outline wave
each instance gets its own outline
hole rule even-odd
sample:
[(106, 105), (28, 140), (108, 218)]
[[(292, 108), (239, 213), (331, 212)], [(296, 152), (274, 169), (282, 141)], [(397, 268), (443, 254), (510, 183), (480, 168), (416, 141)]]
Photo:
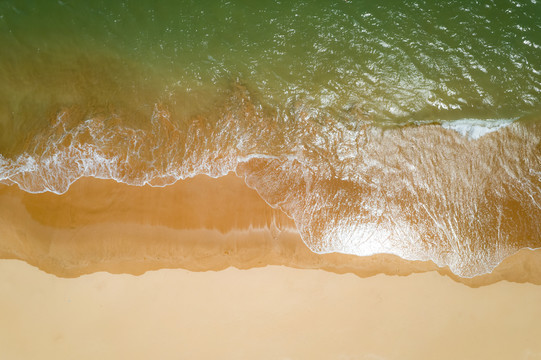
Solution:
[(488, 119), (490, 120), (482, 119), (462, 119), (451, 121), (443, 121), (441, 124), (443, 128), (450, 129), (456, 131), (462, 135), (474, 140), (478, 139), (483, 136), (492, 132), (497, 131), (504, 127), (508, 126), (518, 119), (514, 119)]
[(119, 114), (92, 116), (81, 122), (74, 109), (66, 108), (59, 112), (50, 127), (35, 136), (24, 152), (11, 158), (0, 156), (0, 183), (16, 184), (23, 190), (34, 193), (50, 191), (59, 194), (66, 192), (71, 184), (81, 177), (109, 179), (132, 185), (164, 186), (200, 174), (219, 177), (234, 171), (270, 205), (281, 210), (293, 219), (303, 240), (312, 251), (319, 253), (337, 252), (365, 256), (381, 253), (394, 254), (409, 260), (431, 260), (463, 277), (471, 277), (491, 271), (506, 257), (523, 248), (539, 248), (541, 244), (541, 127), (538, 122), (514, 120), (487, 121), (466, 119), (421, 125), (382, 127), (365, 118), (337, 119), (299, 106), (286, 113), (270, 112), (252, 101), (247, 91), (240, 87), (221, 108), (218, 116), (196, 116), (188, 125), (176, 123), (165, 105), (156, 104), (149, 128), (134, 128)]

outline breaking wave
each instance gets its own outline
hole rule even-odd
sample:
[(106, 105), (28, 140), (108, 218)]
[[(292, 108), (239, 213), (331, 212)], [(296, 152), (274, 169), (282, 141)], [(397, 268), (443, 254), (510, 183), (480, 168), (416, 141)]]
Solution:
[(135, 185), (163, 186), (200, 174), (218, 177), (234, 171), (269, 204), (282, 210), (293, 219), (304, 241), (311, 250), (318, 253), (338, 252), (363, 256), (379, 253), (391, 253), (410, 260), (431, 260), (463, 277), (470, 277), (489, 272), (508, 256), (522, 248), (541, 247), (541, 126), (538, 121), (508, 120), (462, 120), (390, 126), (380, 126), (361, 115), (337, 118), (299, 106), (288, 111), (269, 111), (254, 103), (246, 90), (239, 88), (222, 107), (217, 117), (196, 116), (188, 125), (177, 123), (165, 104), (156, 104), (148, 129), (132, 127), (118, 114), (88, 116), (82, 122), (77, 110), (68, 107), (59, 112), (48, 129), (37, 134), (20, 155), (8, 158), (0, 155), (0, 183), (16, 184), (23, 190), (34, 193), (50, 191), (59, 194), (66, 192), (71, 184), (81, 177), (95, 177)]

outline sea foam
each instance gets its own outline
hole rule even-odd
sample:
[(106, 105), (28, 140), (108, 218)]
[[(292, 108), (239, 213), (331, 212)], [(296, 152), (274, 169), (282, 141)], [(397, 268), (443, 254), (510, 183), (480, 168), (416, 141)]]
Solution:
[[(481, 125), (481, 120), (461, 120), (448, 123), (386, 128), (365, 122), (360, 126), (350, 126), (320, 113), (298, 114), (286, 121), (266, 113), (252, 102), (246, 93), (236, 94), (217, 121), (198, 120), (186, 127), (178, 127), (165, 107), (157, 104), (148, 130), (135, 129), (115, 119), (91, 118), (81, 122), (71, 122), (69, 111), (60, 114), (52, 127), (36, 135), (26, 151), (12, 158), (0, 157), (0, 183), (17, 185), (25, 191), (64, 193), (74, 181), (84, 176), (110, 179), (133, 185), (163, 186), (201, 174), (218, 177), (234, 171), (270, 205), (281, 210), (294, 220), (302, 239), (312, 251), (320, 253), (338, 252), (363, 256), (387, 252), (411, 260), (431, 260), (463, 277), (470, 277), (489, 272), (506, 257), (523, 248), (541, 248), (541, 183), (538, 175), (541, 171), (541, 124), (507, 120)], [(475, 140), (457, 142), (463, 135)], [(482, 136), (493, 131), (495, 136)], [(505, 127), (506, 131), (494, 132)]]
[(476, 140), (487, 134), (497, 131), (512, 124), (512, 123), (518, 119), (490, 119), (486, 120), (476, 119), (464, 119), (449, 121), (442, 121), (441, 125), (443, 128), (455, 131), (472, 140)]

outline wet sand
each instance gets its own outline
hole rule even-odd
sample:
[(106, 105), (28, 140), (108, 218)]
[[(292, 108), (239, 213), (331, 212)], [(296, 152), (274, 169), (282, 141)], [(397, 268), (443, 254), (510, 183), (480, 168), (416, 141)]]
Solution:
[(165, 268), (180, 268), (193, 271), (222, 270), (230, 266), (245, 269), (270, 265), (283, 265), (294, 268), (309, 269), (321, 269), (337, 273), (351, 273), (363, 278), (379, 274), (398, 275), (427, 272), (436, 272), (464, 284), (475, 287), (491, 284), (503, 280), (521, 283), (541, 284), (541, 251), (523, 250), (508, 258), (490, 274), (469, 279), (459, 277), (429, 261), (407, 261), (393, 255), (383, 254), (366, 257), (338, 254), (315, 254), (306, 247), (295, 230), (295, 224), (280, 211), (269, 206), (234, 174), (217, 179), (201, 176), (179, 182), (169, 187), (134, 187), (108, 180), (84, 178), (76, 182), (66, 194), (60, 196), (51, 193), (31, 194), (20, 190), (15, 186), (0, 185), (0, 258), (21, 259), (49, 273), (63, 277), (74, 277), (99, 271), (139, 275), (147, 271)]

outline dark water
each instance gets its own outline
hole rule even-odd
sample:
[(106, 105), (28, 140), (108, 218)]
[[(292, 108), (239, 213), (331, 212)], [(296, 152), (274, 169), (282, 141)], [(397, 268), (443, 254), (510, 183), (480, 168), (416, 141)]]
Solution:
[(0, 1), (0, 181), (29, 191), (62, 193), (81, 176), (108, 178), (135, 185), (165, 185), (200, 173), (218, 177), (234, 170), (270, 204), (281, 208), (294, 219), (307, 245), (316, 252), (336, 251), (360, 255), (388, 252), (410, 259), (431, 259), (465, 277), (490, 271), (506, 256), (524, 247), (541, 247), (541, 5), (536, 1), (264, 1), (64, 1)]

